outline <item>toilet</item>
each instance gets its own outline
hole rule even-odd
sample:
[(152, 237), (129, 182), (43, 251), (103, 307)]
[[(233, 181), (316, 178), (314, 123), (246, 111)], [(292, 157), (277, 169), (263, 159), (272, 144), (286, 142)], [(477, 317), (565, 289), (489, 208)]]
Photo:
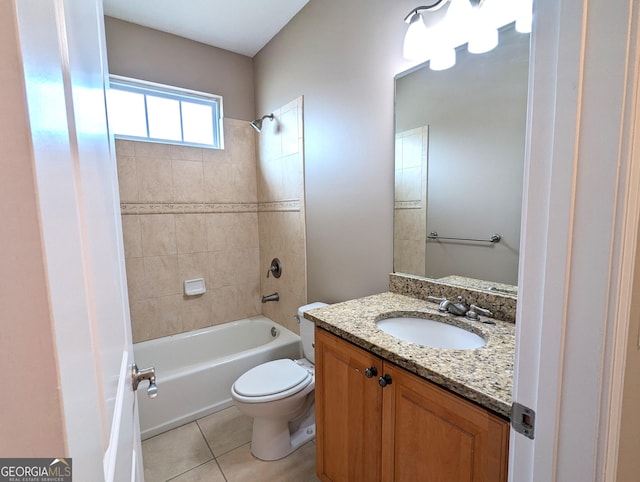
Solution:
[(314, 391), (315, 387), (314, 364), (314, 323), (302, 317), (305, 311), (328, 305), (324, 303), (316, 302), (298, 308), (298, 317), (304, 358), (298, 360), (282, 359), (266, 362), (247, 371), (236, 380), (231, 389), (231, 394), (235, 404), (240, 411), (254, 419), (252, 432), (251, 451), (257, 458), (267, 461), (281, 459), (315, 437)]

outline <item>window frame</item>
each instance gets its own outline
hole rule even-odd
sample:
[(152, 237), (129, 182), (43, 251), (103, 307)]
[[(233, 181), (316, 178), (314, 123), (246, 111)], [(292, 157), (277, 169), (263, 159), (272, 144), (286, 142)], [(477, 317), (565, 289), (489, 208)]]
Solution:
[[(122, 134), (116, 134), (110, 125), (109, 130), (113, 132), (114, 138), (119, 139), (167, 144), (189, 146), (214, 149), (224, 149), (223, 120), (223, 100), (222, 96), (192, 90), (148, 81), (116, 75), (109, 75), (109, 83), (108, 90), (112, 89), (140, 94), (144, 95), (144, 112), (147, 137)], [(149, 132), (149, 119), (146, 95), (180, 101), (180, 129), (182, 141), (150, 137)], [(213, 144), (190, 142), (184, 141), (184, 135), (182, 113), (182, 101), (202, 105), (210, 106), (212, 110)], [(107, 121), (109, 109), (107, 100)]]

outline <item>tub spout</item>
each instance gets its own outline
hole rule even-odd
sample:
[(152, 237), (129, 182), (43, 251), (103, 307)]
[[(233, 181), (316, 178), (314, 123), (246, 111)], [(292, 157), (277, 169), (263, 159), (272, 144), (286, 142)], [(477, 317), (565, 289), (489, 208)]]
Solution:
[(265, 303), (273, 301), (279, 301), (279, 294), (276, 292), (270, 295), (262, 296), (262, 303)]

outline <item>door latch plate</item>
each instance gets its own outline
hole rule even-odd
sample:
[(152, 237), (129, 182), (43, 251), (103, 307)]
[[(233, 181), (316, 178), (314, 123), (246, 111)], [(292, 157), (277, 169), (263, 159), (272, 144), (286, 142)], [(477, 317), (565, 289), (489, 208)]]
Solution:
[(534, 439), (535, 425), (535, 411), (519, 403), (515, 402), (512, 404), (511, 417), (511, 424), (515, 431), (531, 439)]

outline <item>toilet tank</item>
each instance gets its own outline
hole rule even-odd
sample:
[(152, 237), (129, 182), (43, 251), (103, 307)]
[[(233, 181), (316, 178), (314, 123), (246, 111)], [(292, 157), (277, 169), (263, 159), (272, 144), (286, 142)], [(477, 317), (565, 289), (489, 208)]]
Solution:
[(326, 306), (329, 306), (325, 303), (319, 302), (315, 302), (299, 307), (298, 310), (298, 316), (300, 324), (300, 333), (303, 350), (303, 356), (312, 363), (315, 363), (314, 352), (314, 323), (311, 321), (304, 318), (303, 313), (309, 310)]

